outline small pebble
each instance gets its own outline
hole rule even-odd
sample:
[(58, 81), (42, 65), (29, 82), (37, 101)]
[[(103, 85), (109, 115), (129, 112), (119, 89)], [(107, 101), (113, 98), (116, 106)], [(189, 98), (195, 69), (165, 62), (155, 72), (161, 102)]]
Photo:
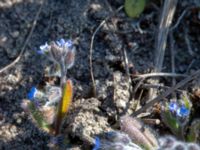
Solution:
[(16, 124), (21, 124), (22, 123), (22, 119), (20, 118), (18, 118), (16, 122), (18, 123)]

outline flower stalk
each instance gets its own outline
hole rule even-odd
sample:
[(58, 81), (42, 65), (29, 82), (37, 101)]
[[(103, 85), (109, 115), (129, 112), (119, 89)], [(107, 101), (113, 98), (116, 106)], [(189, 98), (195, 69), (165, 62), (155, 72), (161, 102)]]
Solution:
[[(53, 67), (50, 67), (51, 72), (48, 72), (47, 76), (55, 76), (60, 77), (60, 85), (58, 86), (46, 85), (43, 89), (39, 90), (35, 87), (31, 88), (30, 92), (28, 93), (28, 97), (29, 101), (23, 101), (21, 107), (27, 112), (31, 115), (37, 125), (42, 129), (56, 136), (61, 135), (61, 128), (64, 116), (67, 112), (72, 101), (73, 93), (73, 89), (72, 82), (69, 78), (67, 81), (67, 70), (73, 66), (75, 58), (75, 48), (71, 40), (60, 39), (60, 40), (54, 42), (54, 41), (49, 44), (45, 42), (45, 45), (40, 46), (40, 51), (39, 49), (38, 54), (46, 55), (53, 63)], [(56, 70), (52, 68), (56, 66)]]

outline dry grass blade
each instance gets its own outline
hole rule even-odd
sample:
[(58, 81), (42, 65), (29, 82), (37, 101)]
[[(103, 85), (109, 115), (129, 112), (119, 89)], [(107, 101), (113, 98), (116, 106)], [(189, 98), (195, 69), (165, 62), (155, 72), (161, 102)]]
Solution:
[(94, 39), (97, 33), (106, 22), (109, 18), (121, 10), (122, 10), (123, 6), (122, 6), (118, 8), (113, 14), (109, 16), (101, 22), (94, 32), (92, 36), (90, 44), (90, 48), (89, 52), (90, 52), (89, 58), (90, 72), (91, 77), (93, 86), (93, 95), (96, 96), (96, 86), (94, 77), (93, 72), (92, 57), (93, 51)]
[(166, 97), (172, 93), (179, 88), (183, 86), (187, 83), (194, 79), (200, 75), (200, 70), (198, 70), (190, 76), (181, 81), (174, 86), (169, 89), (161, 95), (160, 95), (153, 99), (148, 103), (140, 109), (133, 113), (132, 116), (134, 116), (134, 117), (145, 111), (147, 109), (151, 107), (156, 103), (160, 102)]
[[(167, 0), (163, 2), (165, 3), (164, 4), (163, 9), (160, 18), (160, 20), (158, 34), (156, 38), (155, 49), (155, 66), (154, 71), (157, 72), (161, 72), (163, 65), (164, 58), (167, 41), (168, 34), (170, 26), (171, 25), (174, 14), (178, 0)], [(156, 91), (152, 89), (149, 92), (149, 98), (151, 99), (156, 96)], [(158, 81), (159, 80), (154, 80), (152, 84), (156, 84)]]
[(161, 72), (154, 72), (156, 73), (151, 73), (136, 75), (134, 75), (132, 76), (137, 78), (133, 79), (133, 81), (143, 78), (144, 80), (144, 78), (153, 77), (157, 77), (161, 76), (166, 77), (188, 77), (188, 75), (182, 74), (173, 73)]
[(168, 0), (164, 2), (164, 5), (160, 20), (158, 35), (156, 41), (156, 48), (155, 65), (155, 71), (157, 72), (161, 71), (163, 63), (165, 51), (167, 39), (168, 34), (170, 25), (171, 25), (175, 10), (176, 10), (176, 5), (178, 0)]

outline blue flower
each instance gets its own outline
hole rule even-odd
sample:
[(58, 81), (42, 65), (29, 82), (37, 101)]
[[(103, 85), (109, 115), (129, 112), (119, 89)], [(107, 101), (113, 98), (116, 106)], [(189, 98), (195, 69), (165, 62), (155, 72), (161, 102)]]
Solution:
[(73, 42), (70, 40), (65, 41), (64, 39), (59, 39), (61, 40), (56, 41), (57, 46), (62, 47), (67, 46), (65, 47), (69, 48), (73, 46)]
[(65, 44), (66, 43), (64, 39), (59, 39), (61, 40), (56, 41), (56, 43), (59, 47), (63, 47)]
[(101, 142), (99, 137), (95, 137), (95, 144), (93, 148), (93, 150), (99, 150), (101, 145)]
[(175, 113), (177, 117), (179, 117), (183, 118), (188, 116), (190, 112), (191, 111), (187, 108), (186, 107), (186, 106), (182, 104), (182, 105), (179, 104), (173, 101), (171, 102), (170, 102), (168, 106), (169, 110), (171, 113)]
[(174, 102), (170, 102), (168, 107), (170, 112), (176, 112), (178, 107), (177, 103), (173, 101)]
[(62, 68), (66, 73), (68, 68), (69, 69), (73, 66), (75, 59), (75, 46), (73, 46), (73, 44), (72, 40), (66, 40), (62, 38), (58, 40), (57, 41), (53, 41), (49, 44), (45, 43), (45, 44), (40, 46), (40, 50), (36, 52), (40, 54), (46, 54), (49, 59), (58, 65), (59, 65), (59, 68)]
[(177, 110), (176, 113), (178, 117), (182, 117), (182, 118), (186, 117), (190, 114), (190, 110), (189, 109), (184, 106), (186, 105), (184, 105), (180, 106)]
[(47, 41), (45, 44), (40, 46), (40, 50), (37, 51), (38, 54), (44, 54), (49, 51), (49, 44), (48, 46)]
[(73, 46), (73, 42), (71, 40), (67, 40), (66, 43), (65, 43), (68, 48), (72, 47)]
[(36, 87), (32, 87), (27, 96), (29, 100), (34, 100), (35, 96), (35, 95), (37, 91)]

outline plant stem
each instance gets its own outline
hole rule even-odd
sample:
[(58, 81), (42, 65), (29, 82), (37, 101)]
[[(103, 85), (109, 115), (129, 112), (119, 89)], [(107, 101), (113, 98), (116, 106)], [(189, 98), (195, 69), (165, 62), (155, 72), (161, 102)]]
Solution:
[(60, 131), (62, 122), (62, 118), (60, 114), (62, 113), (60, 113), (62, 106), (62, 100), (64, 92), (63, 91), (65, 86), (66, 80), (66, 76), (67, 72), (65, 68), (64, 61), (62, 61), (61, 65), (60, 63), (61, 71), (61, 77), (60, 81), (61, 95), (62, 95), (61, 100), (60, 100), (58, 105), (57, 116), (55, 126), (55, 135), (61, 134), (60, 133)]

